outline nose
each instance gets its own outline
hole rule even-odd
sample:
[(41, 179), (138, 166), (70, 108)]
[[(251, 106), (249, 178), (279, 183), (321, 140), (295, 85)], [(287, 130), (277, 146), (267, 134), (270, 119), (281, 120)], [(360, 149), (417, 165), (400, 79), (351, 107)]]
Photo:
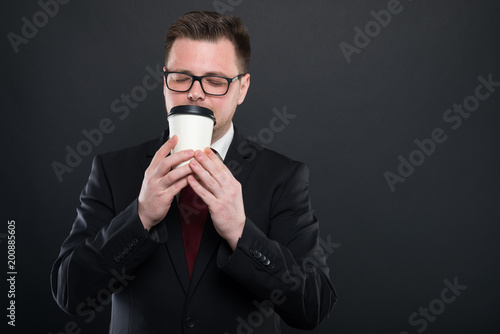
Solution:
[(195, 80), (191, 88), (188, 92), (188, 98), (191, 100), (195, 101), (199, 99), (203, 99), (205, 98), (205, 94), (201, 86), (201, 82), (197, 80)]

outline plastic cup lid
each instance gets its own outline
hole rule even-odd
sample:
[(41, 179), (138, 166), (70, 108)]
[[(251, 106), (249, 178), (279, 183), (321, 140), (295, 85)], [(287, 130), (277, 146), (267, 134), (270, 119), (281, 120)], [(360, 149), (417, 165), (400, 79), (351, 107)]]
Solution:
[(172, 115), (178, 115), (182, 114), (187, 115), (196, 115), (208, 117), (212, 119), (215, 126), (216, 120), (213, 113), (210, 109), (204, 107), (193, 105), (179, 105), (181, 106), (172, 107), (170, 111), (167, 116), (167, 118)]

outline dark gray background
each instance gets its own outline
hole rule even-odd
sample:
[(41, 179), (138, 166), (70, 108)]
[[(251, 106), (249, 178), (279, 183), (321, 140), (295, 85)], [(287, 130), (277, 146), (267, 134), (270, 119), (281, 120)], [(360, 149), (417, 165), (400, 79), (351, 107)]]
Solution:
[[(323, 239), (336, 244), (328, 259), (339, 300), (330, 318), (317, 329), (315, 333), (399, 333), (496, 333), (500, 331), (499, 201), (500, 197), (499, 124), (500, 86), (454, 131), (443, 119), (444, 112), (475, 93), (479, 75), (500, 83), (500, 5), (498, 1), (459, 1), (401, 0), (402, 9), (348, 64), (338, 44), (344, 42), (354, 44), (355, 27), (363, 28), (373, 18), (369, 11), (386, 9), (389, 1), (275, 1), (221, 0), (231, 4), (232, 13), (243, 18), (252, 37), (251, 87), (245, 103), (239, 108), (234, 122), (246, 136), (267, 132), (275, 108), (297, 116), (281, 131), (273, 133), (273, 138), (263, 137), (267, 146), (308, 164), (311, 171), (310, 188)], [(92, 158), (98, 152), (120, 149), (158, 136), (166, 124), (162, 92), (159, 85), (122, 120), (111, 109), (111, 102), (141, 85), (148, 66), (163, 65), (163, 38), (168, 26), (183, 13), (195, 9), (215, 10), (213, 1), (114, 1), (70, 1), (15, 53), (7, 37), (9, 31), (20, 35), (24, 16), (30, 21), (41, 8), (36, 1), (4, 1), (1, 5), (2, 60), (1, 64), (2, 144), (2, 224), (0, 231), (1, 268), (6, 274), (6, 241), (7, 221), (15, 218), (17, 238), (16, 333), (63, 333), (66, 322), (75, 321), (84, 333), (106, 333), (108, 317), (106, 310), (91, 325), (60, 310), (52, 298), (49, 285), (50, 268), (74, 219), (79, 194), (87, 179)], [(115, 127), (88, 156), (59, 182), (51, 166), (54, 161), (64, 163), (67, 145), (74, 147), (85, 138), (81, 131), (95, 129), (103, 118), (109, 118)], [(429, 138), (434, 128), (442, 128), (448, 138), (402, 183), (397, 183), (393, 193), (383, 175), (387, 170), (397, 174), (399, 154), (407, 159), (417, 147), (413, 140)], [(467, 286), (451, 304), (439, 302), (446, 280)], [(418, 325), (408, 322), (411, 314), (431, 305), (438, 315), (423, 328), (423, 316), (417, 316)], [(7, 307), (5, 277), (0, 290), (2, 311)], [(0, 328), (8, 328), (3, 312)]]

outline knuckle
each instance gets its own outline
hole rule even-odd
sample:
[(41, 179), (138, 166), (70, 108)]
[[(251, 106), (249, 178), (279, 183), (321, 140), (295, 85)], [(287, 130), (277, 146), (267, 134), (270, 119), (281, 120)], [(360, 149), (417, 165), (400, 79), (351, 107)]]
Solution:
[(172, 173), (168, 172), (170, 173), (168, 173), (164, 176), (164, 180), (168, 183), (166, 184), (171, 184), (173, 183), (175, 179)]
[(159, 164), (157, 168), (163, 171), (169, 171), (172, 166), (170, 159), (162, 159), (162, 160)]
[(211, 170), (211, 174), (216, 177), (219, 178), (223, 178), (224, 176), (223, 170), (222, 170), (216, 166), (216, 168), (214, 168)]
[(147, 182), (146, 183), (146, 189), (147, 193), (151, 194), (155, 190), (156, 184), (150, 180)]
[(149, 174), (146, 170), (145, 174), (145, 178), (144, 176), (143, 181), (142, 183), (144, 187), (149, 187), (151, 183), (151, 177), (147, 174)]
[(206, 182), (209, 187), (213, 188), (217, 186), (218, 182), (213, 178), (208, 178)]
[(232, 198), (236, 198), (238, 194), (238, 192), (235, 188), (231, 188), (230, 190), (229, 188), (229, 196)]

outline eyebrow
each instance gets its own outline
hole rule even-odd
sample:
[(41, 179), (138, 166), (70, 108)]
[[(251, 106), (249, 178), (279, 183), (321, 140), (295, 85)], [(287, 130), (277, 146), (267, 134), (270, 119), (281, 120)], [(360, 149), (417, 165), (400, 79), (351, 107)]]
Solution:
[[(202, 75), (200, 76), (214, 76), (231, 77), (224, 73), (216, 71), (212, 71), (210, 72), (206, 72)], [(178, 72), (194, 75), (192, 71), (181, 69), (176, 69), (172, 70), (168, 69), (166, 70), (173, 72)]]

